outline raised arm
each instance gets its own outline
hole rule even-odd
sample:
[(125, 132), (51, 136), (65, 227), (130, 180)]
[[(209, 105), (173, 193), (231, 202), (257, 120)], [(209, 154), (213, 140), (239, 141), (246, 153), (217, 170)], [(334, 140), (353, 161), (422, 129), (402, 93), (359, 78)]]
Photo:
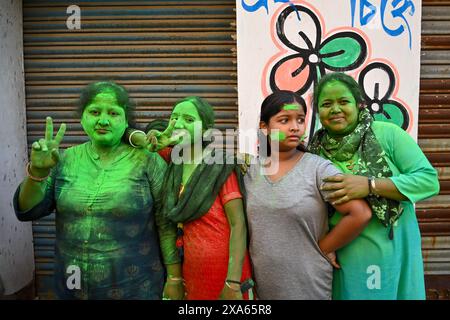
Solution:
[(156, 152), (161, 150), (167, 147), (167, 146), (176, 144), (179, 141), (181, 134), (173, 134), (174, 128), (176, 121), (172, 120), (164, 131), (154, 130), (156, 129), (151, 130), (147, 133), (133, 128), (128, 128), (125, 135), (128, 143), (132, 146), (138, 148), (145, 148), (152, 152)]
[(63, 138), (67, 126), (63, 123), (60, 127), (54, 139), (53, 138), (53, 125), (52, 118), (48, 117), (47, 116), (46, 121), (45, 138), (34, 142), (31, 149), (31, 160), (27, 166), (27, 176), (21, 184), (18, 199), (18, 207), (19, 211), (27, 211), (34, 207), (44, 199), (50, 173), (50, 170), (55, 167), (59, 160), (59, 146)]

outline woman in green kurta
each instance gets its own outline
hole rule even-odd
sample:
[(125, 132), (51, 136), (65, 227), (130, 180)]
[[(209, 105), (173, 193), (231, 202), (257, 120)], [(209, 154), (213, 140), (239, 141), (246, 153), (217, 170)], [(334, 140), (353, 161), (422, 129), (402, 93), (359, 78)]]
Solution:
[[(373, 120), (368, 110), (364, 107), (363, 100), (359, 85), (353, 78), (342, 73), (332, 73), (323, 77), (314, 90), (314, 105), (318, 110), (322, 128), (315, 134), (310, 143), (309, 148), (312, 152), (329, 159), (345, 174), (326, 178), (321, 189), (332, 191), (328, 198), (335, 204), (341, 204), (353, 199), (365, 198), (372, 208), (373, 216), (369, 224), (358, 237), (345, 247), (336, 252), (341, 268), (334, 271), (333, 288), (333, 299), (425, 299), (424, 276), (420, 233), (413, 203), (435, 195), (439, 192), (437, 173), (413, 139), (399, 127), (393, 124)], [(342, 217), (337, 211), (330, 220), (330, 226), (334, 227)]]
[(23, 221), (33, 220), (48, 215), (56, 208), (55, 280), (57, 297), (64, 299), (161, 299), (164, 279), (164, 270), (161, 262), (158, 230), (165, 264), (177, 263), (176, 247), (171, 245), (176, 237), (175, 227), (156, 214), (160, 201), (160, 193), (166, 168), (166, 164), (159, 155), (131, 147), (120, 140), (128, 126), (130, 114), (128, 95), (124, 88), (111, 82), (98, 82), (86, 87), (81, 96), (80, 103), (82, 113), (81, 124), (91, 141), (69, 148), (59, 157), (58, 148), (64, 134), (64, 123), (54, 139), (52, 120), (47, 118), (45, 138), (33, 143), (30, 163), (27, 167), (28, 175), (18, 189), (14, 200), (17, 217)]

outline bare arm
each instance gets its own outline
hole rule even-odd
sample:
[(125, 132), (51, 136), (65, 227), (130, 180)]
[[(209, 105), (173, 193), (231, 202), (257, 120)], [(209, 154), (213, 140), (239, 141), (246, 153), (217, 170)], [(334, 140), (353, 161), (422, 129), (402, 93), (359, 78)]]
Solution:
[[(241, 278), (246, 249), (247, 245), (246, 241), (247, 237), (247, 231), (242, 200), (240, 199), (235, 199), (227, 202), (224, 206), (227, 217), (230, 227), (229, 254), (227, 280), (230, 280), (239, 282)], [(221, 297), (225, 299), (242, 299), (242, 295), (240, 291), (240, 285), (233, 283), (227, 283), (222, 291)]]
[[(152, 152), (156, 152), (161, 150), (165, 148), (170, 145), (176, 144), (179, 140), (180, 134), (176, 135), (172, 135), (176, 121), (171, 120), (168, 126), (163, 132), (156, 130), (151, 130), (146, 134), (142, 131), (132, 128), (128, 128), (126, 132), (127, 139), (127, 143), (131, 143), (132, 146), (140, 148), (145, 148)], [(131, 139), (129, 138), (131, 135)]]
[[(27, 211), (34, 207), (41, 202), (44, 198), (46, 190), (47, 184), (46, 180), (39, 182), (26, 177), (22, 183), (20, 187), (18, 202), (19, 210), (22, 211)], [(50, 172), (50, 170), (40, 172), (31, 166), (30, 172), (32, 176), (39, 177), (43, 177), (47, 176)]]
[[(357, 175), (346, 174), (342, 175), (331, 176), (324, 179), (325, 184), (322, 186), (321, 190), (326, 191), (334, 191), (328, 197), (331, 203), (338, 205), (354, 199), (359, 199), (367, 197), (369, 194), (369, 186), (368, 177)], [(371, 191), (377, 195), (390, 199), (402, 201), (407, 199), (397, 188), (390, 178), (375, 178), (375, 189)]]
[(369, 222), (371, 218), (372, 214), (371, 210), (364, 200), (353, 200), (344, 204), (338, 205), (334, 205), (334, 208), (340, 212), (344, 216), (334, 228), (323, 238), (319, 242), (319, 246), (323, 253), (326, 255), (344, 246), (356, 238)]
[(375, 181), (376, 186), (374, 190), (372, 190), (373, 193), (382, 197), (399, 201), (404, 201), (409, 199), (401, 193), (394, 184), (391, 179), (387, 178), (379, 178), (375, 179)]
[(47, 181), (38, 181), (29, 177), (39, 178), (47, 177), (50, 173), (51, 168), (55, 167), (59, 160), (59, 154), (58, 150), (66, 129), (66, 125), (62, 123), (54, 139), (53, 138), (53, 123), (52, 118), (48, 117), (46, 119), (45, 138), (35, 142), (32, 144), (30, 160), (29, 176), (25, 178), (25, 179), (21, 185), (18, 200), (18, 206), (20, 211), (26, 211), (32, 208), (42, 201), (44, 198), (47, 185)]

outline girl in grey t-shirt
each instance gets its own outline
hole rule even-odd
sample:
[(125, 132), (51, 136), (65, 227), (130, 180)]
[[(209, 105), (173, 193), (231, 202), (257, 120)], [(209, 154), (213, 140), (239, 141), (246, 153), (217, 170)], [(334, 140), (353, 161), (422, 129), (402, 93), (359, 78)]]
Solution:
[(250, 239), (250, 254), (254, 270), (257, 298), (262, 299), (331, 299), (332, 267), (339, 267), (334, 252), (355, 238), (362, 230), (371, 218), (371, 212), (364, 200), (354, 200), (342, 205), (333, 206), (345, 216), (337, 226), (328, 233), (328, 213), (325, 192), (319, 190), (323, 178), (340, 173), (331, 162), (306, 152), (301, 142), (305, 129), (306, 107), (301, 96), (289, 91), (277, 91), (266, 98), (261, 106), (260, 128), (264, 130), (266, 135), (261, 141), (262, 151), (266, 142), (267, 154), (262, 154), (254, 160), (244, 178), (247, 192), (247, 210)]

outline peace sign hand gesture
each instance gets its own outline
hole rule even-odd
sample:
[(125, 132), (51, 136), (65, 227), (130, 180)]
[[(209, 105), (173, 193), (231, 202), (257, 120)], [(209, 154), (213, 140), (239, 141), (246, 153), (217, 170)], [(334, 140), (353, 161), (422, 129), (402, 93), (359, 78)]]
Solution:
[(149, 143), (148, 149), (153, 152), (161, 150), (170, 145), (177, 144), (179, 141), (182, 134), (177, 134), (173, 136), (172, 135), (176, 121), (177, 120), (173, 120), (169, 122), (168, 127), (162, 132), (155, 130), (150, 130), (147, 134), (147, 139)]
[(53, 122), (51, 117), (47, 117), (46, 120), (45, 138), (38, 141), (36, 141), (32, 144), (31, 157), (31, 167), (33, 171), (40, 171), (42, 172), (47, 171), (52, 168), (58, 163), (59, 159), (59, 146), (64, 136), (66, 129), (66, 124), (62, 123), (56, 135), (53, 140)]

